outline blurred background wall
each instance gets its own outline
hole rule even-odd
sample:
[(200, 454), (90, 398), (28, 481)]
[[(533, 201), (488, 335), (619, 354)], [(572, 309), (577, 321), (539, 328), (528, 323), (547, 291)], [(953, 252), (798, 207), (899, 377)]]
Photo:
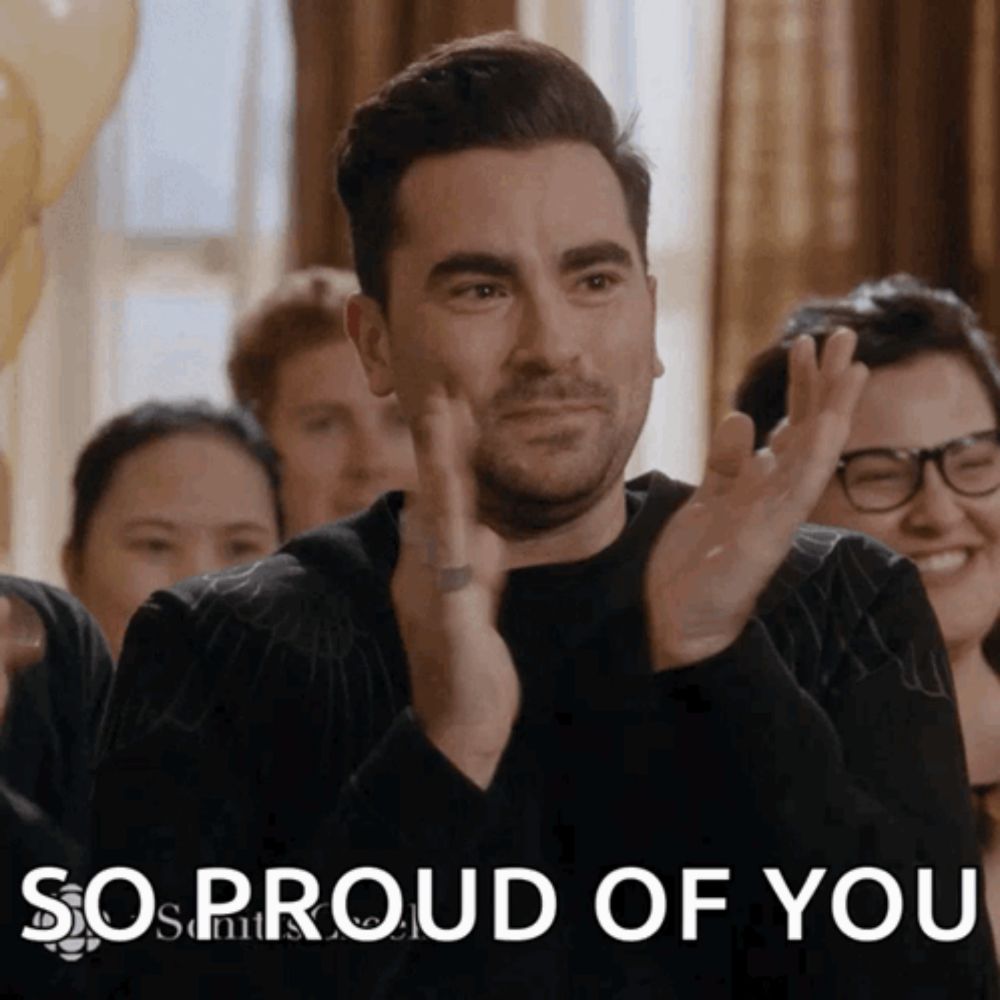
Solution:
[(998, 0), (728, 0), (725, 26), (713, 334), (713, 409), (722, 411), (748, 357), (771, 336), (780, 317), (806, 293), (839, 293), (865, 277), (904, 270), (953, 289), (980, 309), (987, 329), (1000, 332), (1000, 202), (997, 195), (1000, 88)]
[(636, 136), (655, 168), (650, 262), (659, 284), (658, 343), (667, 368), (630, 468), (660, 467), (680, 477), (697, 478), (711, 421), (723, 410), (746, 357), (775, 335), (783, 313), (807, 294), (842, 291), (863, 277), (903, 269), (954, 288), (983, 311), (988, 329), (1000, 330), (1000, 198), (998, 194), (999, 0), (641, 0), (140, 0), (140, 42), (123, 97), (78, 176), (45, 220), (48, 282), (17, 366), (0, 375), (0, 443), (12, 469), (10, 569), (59, 582), (57, 552), (66, 526), (69, 474), (77, 449), (99, 420), (142, 399), (200, 395), (227, 400), (223, 364), (233, 317), (289, 267), (317, 263), (348, 264), (344, 222), (332, 188), (331, 147), (353, 104), (430, 44), (460, 35), (513, 26), (561, 48), (588, 68), (624, 120), (637, 113)]

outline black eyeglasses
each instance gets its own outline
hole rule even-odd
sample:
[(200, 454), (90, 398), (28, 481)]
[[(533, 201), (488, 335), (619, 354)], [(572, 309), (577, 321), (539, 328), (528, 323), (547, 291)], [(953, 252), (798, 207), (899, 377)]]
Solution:
[(967, 497), (983, 497), (1000, 488), (1000, 429), (992, 429), (953, 439), (933, 448), (921, 449), (874, 448), (855, 451), (843, 454), (837, 467), (837, 476), (851, 505), (861, 512), (885, 512), (903, 506), (917, 494), (923, 485), (924, 469), (927, 460), (934, 463), (944, 481), (954, 492)]

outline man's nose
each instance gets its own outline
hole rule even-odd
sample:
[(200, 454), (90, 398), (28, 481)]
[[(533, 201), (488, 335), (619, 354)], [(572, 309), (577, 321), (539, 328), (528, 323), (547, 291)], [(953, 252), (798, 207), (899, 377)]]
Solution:
[(926, 462), (924, 469), (923, 481), (920, 489), (910, 504), (905, 520), (908, 527), (918, 531), (941, 533), (959, 524), (965, 518), (965, 511), (960, 496), (950, 488), (933, 462)]
[(524, 305), (518, 329), (518, 337), (512, 360), (519, 366), (535, 367), (547, 371), (558, 371), (569, 367), (581, 354), (582, 318), (558, 287), (546, 287), (533, 290), (524, 297)]

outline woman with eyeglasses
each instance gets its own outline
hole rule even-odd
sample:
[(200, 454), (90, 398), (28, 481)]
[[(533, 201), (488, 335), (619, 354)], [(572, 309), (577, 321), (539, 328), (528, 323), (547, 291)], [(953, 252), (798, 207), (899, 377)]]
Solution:
[(850, 327), (859, 335), (854, 356), (872, 371), (853, 419), (850, 435), (838, 467), (812, 515), (814, 521), (867, 533), (915, 562), (939, 622), (951, 661), (969, 771), (981, 823), (988, 903), (995, 936), (1000, 940), (1000, 657), (989, 655), (1000, 643), (989, 641), (1000, 617), (1000, 370), (992, 340), (979, 328), (976, 314), (952, 292), (932, 288), (909, 276), (901, 275), (860, 285), (845, 297), (806, 302), (791, 315), (779, 340), (753, 360), (736, 394), (736, 408), (753, 417), (760, 447), (785, 415), (788, 347), (801, 335), (813, 338), (818, 350), (837, 327)]

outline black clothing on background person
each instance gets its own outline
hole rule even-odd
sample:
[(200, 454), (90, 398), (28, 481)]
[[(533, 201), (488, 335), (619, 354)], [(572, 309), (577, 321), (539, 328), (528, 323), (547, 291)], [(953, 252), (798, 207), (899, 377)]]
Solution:
[[(265, 867), (300, 866), (317, 875), (323, 902), (340, 872), (364, 863), (395, 871), (409, 899), (416, 866), (434, 867), (437, 923), (449, 927), (459, 865), (477, 868), (484, 891), (492, 868), (520, 864), (546, 873), (556, 886), (560, 911), (554, 928), (535, 942), (494, 943), (491, 900), (480, 895), (476, 931), (464, 942), (389, 940), (377, 944), (157, 941), (153, 930), (137, 942), (100, 950), (94, 995), (145, 996), (238, 984), (243, 996), (523, 997), (971, 998), (996, 996), (995, 966), (985, 917), (961, 943), (929, 942), (916, 927), (915, 866), (928, 865), (940, 872), (935, 909), (942, 927), (955, 923), (959, 866), (977, 864), (975, 839), (950, 676), (937, 630), (913, 566), (866, 538), (807, 525), (758, 603), (756, 617), (730, 649), (691, 667), (654, 674), (650, 668), (643, 603), (643, 572), (654, 539), (690, 489), (655, 473), (627, 485), (628, 524), (614, 544), (580, 563), (526, 567), (509, 573), (498, 620), (523, 685), (520, 715), (493, 783), (482, 793), (429, 744), (409, 712), (407, 668), (388, 590), (398, 551), (399, 494), (389, 494), (363, 514), (298, 538), (269, 560), (156, 594), (131, 624), (102, 735), (95, 793), (95, 866), (132, 865), (151, 878), (159, 898), (191, 908), (195, 868), (222, 864), (256, 876)], [(879, 944), (854, 944), (831, 925), (829, 897), (837, 872), (869, 864), (889, 870), (901, 883), (906, 905), (901, 928)], [(593, 914), (593, 893), (606, 871), (635, 864), (653, 870), (668, 888), (665, 927), (644, 943), (622, 944), (600, 931)], [(680, 941), (680, 868), (728, 867), (727, 912), (701, 914), (697, 942)], [(767, 865), (780, 868), (795, 893), (813, 865), (830, 871), (806, 912), (803, 943), (785, 941), (783, 916), (760, 872)], [(862, 927), (881, 922), (883, 898), (852, 895), (851, 914)], [(643, 923), (649, 903), (625, 892), (613, 909), (627, 927)], [(518, 911), (514, 926), (532, 921), (535, 902)], [(262, 908), (258, 877), (249, 910)], [(370, 913), (385, 912), (376, 889)], [(367, 913), (360, 888), (350, 902)]]
[[(81, 846), (67, 837), (29, 801), (0, 780), (0, 847), (4, 861), (0, 873), (0, 997), (67, 998), (83, 994), (84, 981), (82, 968), (63, 961), (40, 943), (27, 941), (21, 937), (21, 929), (31, 921), (32, 908), (23, 900), (20, 884), (25, 873), (37, 867), (55, 865), (71, 872), (79, 870), (82, 860)], [(56, 883), (46, 883), (46, 892), (57, 887)]]
[(78, 601), (54, 587), (10, 576), (0, 576), (0, 595), (22, 598), (38, 613), (45, 630), (45, 652), (41, 659), (13, 674), (6, 709), (0, 720), (0, 839), (4, 861), (0, 886), (0, 996), (73, 996), (75, 979), (80, 971), (36, 943), (22, 940), (20, 930), (32, 916), (21, 895), (21, 880), (27, 871), (43, 865), (55, 865), (79, 873), (90, 823), (90, 801), (94, 739), (111, 680), (111, 661), (97, 626)]
[(14, 577), (0, 575), (0, 596), (19, 596), (39, 613), (46, 632), (46, 652), (41, 661), (13, 676), (6, 712), (0, 724), (0, 775), (12, 789), (36, 805), (66, 835), (80, 843), (86, 838), (90, 820), (91, 765), (95, 738), (111, 680), (112, 668), (106, 645), (95, 622), (76, 599), (57, 588)]

